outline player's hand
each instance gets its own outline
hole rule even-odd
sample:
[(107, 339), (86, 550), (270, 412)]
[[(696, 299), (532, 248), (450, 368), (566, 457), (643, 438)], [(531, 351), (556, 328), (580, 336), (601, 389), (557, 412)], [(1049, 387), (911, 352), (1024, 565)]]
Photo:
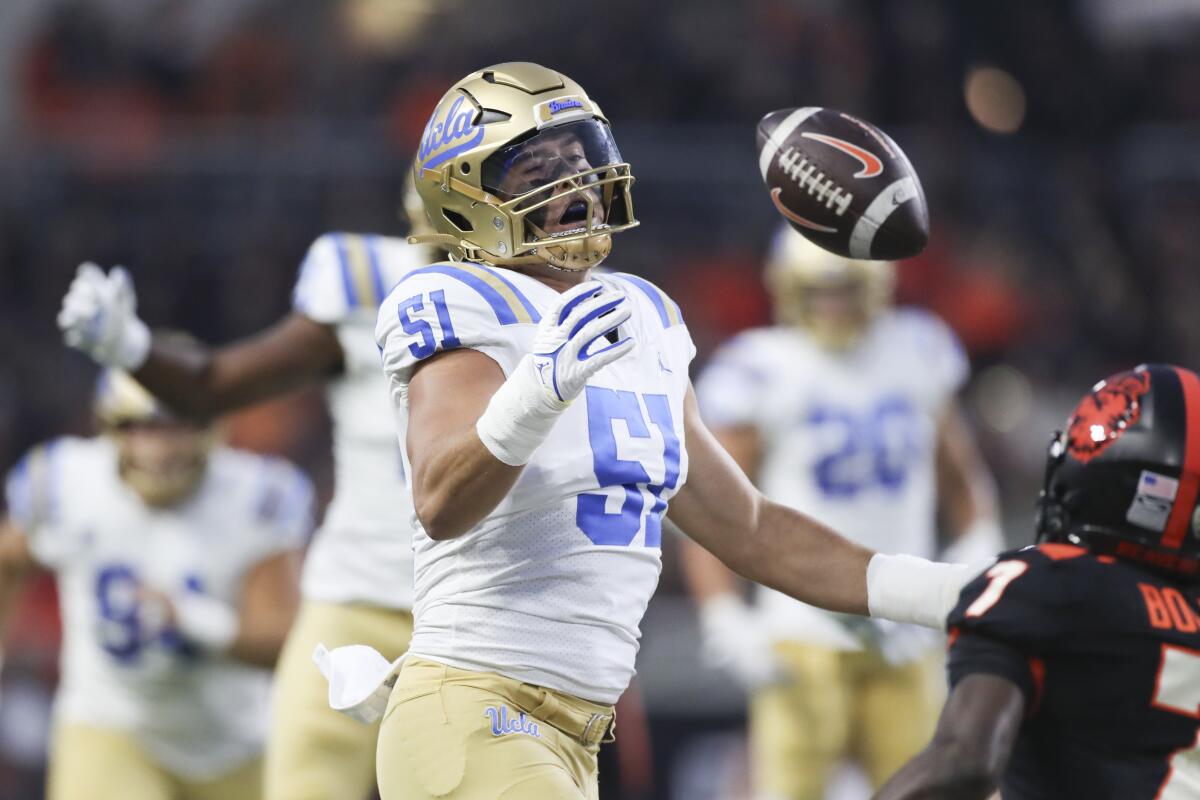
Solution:
[(768, 633), (749, 606), (739, 598), (731, 595), (720, 595), (707, 600), (702, 604), (699, 615), (702, 637), (702, 656), (707, 664), (731, 674), (746, 690), (753, 690), (784, 681), (788, 674), (775, 657)]
[(598, 281), (588, 281), (562, 294), (555, 305), (542, 317), (533, 344), (533, 351), (524, 357), (492, 397), (487, 408), (476, 423), (476, 431), (483, 446), (502, 463), (515, 467), (525, 464), (549, 434), (557, 418), (583, 390), (588, 380), (600, 370), (628, 353), (635, 345), (631, 337), (610, 341), (609, 336), (631, 317), (631, 306), (625, 294)]
[(588, 379), (605, 366), (618, 359), (633, 348), (633, 340), (629, 337), (612, 342), (604, 337), (630, 318), (632, 312), (626, 296), (620, 290), (595, 281), (588, 281), (560, 295), (558, 302), (541, 320), (534, 340), (531, 363), (546, 401), (551, 407), (565, 408), (582, 390)]
[(142, 365), (149, 351), (150, 331), (136, 315), (136, 296), (132, 281), (127, 271), (120, 267), (113, 268), (107, 275), (94, 263), (81, 264), (64, 298), (57, 322), (67, 345), (82, 351), (101, 364), (133, 371)]

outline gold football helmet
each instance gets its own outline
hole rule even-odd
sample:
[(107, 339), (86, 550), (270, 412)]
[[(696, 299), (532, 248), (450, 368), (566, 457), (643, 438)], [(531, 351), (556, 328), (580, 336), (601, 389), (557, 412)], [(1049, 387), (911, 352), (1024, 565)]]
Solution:
[(778, 232), (768, 257), (766, 267), (766, 285), (771, 296), (776, 322), (797, 325), (807, 330), (821, 346), (835, 350), (847, 349), (859, 340), (875, 316), (890, 304), (895, 282), (894, 265), (890, 262), (849, 259), (829, 252), (813, 243), (786, 225)]
[(101, 374), (94, 399), (94, 413), (103, 430), (114, 438), (117, 445), (119, 477), (148, 505), (158, 507), (172, 506), (189, 496), (199, 485), (206, 471), (209, 452), (215, 439), (213, 429), (178, 420), (152, 395), (125, 371), (109, 368)]
[(561, 270), (583, 270), (599, 264), (611, 250), (611, 235), (636, 226), (630, 191), (633, 180), (629, 165), (622, 161), (604, 115), (578, 84), (557, 72), (532, 63), (516, 62), (492, 66), (473, 73), (454, 85), (440, 101), (426, 127), (413, 168), (414, 183), (437, 235), (413, 236), (414, 241), (444, 246), (454, 259), (466, 259), (492, 265), (547, 264)]

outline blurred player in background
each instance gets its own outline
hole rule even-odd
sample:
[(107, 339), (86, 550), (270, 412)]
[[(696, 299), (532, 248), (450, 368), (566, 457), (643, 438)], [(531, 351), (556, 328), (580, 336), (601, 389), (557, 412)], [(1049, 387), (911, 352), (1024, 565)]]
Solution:
[[(174, 410), (200, 419), (271, 398), (305, 385), (324, 384), (333, 428), (336, 491), (305, 559), (302, 580), (303, 603), (277, 670), (272, 729), (265, 766), (267, 800), (362, 800), (373, 790), (376, 726), (363, 725), (329, 709), (326, 683), (311, 658), (316, 644), (368, 643), (392, 660), (406, 651), (412, 631), (411, 507), (373, 332), (378, 304), (389, 288), (411, 269), (437, 259), (436, 251), (410, 246), (399, 238), (337, 233), (318, 237), (300, 268), (290, 315), (258, 336), (217, 349), (175, 346), (151, 335), (135, 314), (136, 299), (127, 272), (116, 268), (106, 275), (93, 265), (82, 266), (65, 299), (59, 322), (68, 344), (83, 350), (101, 363), (123, 365)], [(413, 221), (425, 216), (418, 199)]]
[[(889, 262), (854, 261), (826, 252), (786, 226), (776, 237), (765, 272), (778, 324), (742, 333), (719, 350), (696, 384), (702, 415), (722, 444), (769, 498), (807, 513), (859, 543), (881, 552), (935, 556), (939, 510), (953, 542), (943, 557), (959, 562), (986, 558), (1004, 548), (995, 516), (993, 488), (954, 397), (967, 377), (967, 365), (957, 340), (942, 322), (924, 311), (891, 309), (894, 269)], [(702, 549), (691, 544), (684, 553), (689, 583), (700, 605), (705, 651), (751, 691), (749, 725), (756, 796), (773, 800), (819, 800), (839, 759), (856, 758), (876, 788), (929, 740), (940, 699), (936, 637), (928, 630), (821, 611), (766, 588), (758, 588), (753, 606), (742, 601), (734, 575)]]
[(56, 698), (48, 793), (51, 800), (254, 800), (261, 797), (263, 750), (267, 733), (270, 675), (298, 606), (298, 555), (311, 526), (312, 488), (306, 476), (285, 462), (223, 447), (214, 429), (176, 419), (125, 373), (109, 369), (101, 377), (94, 408), (105, 434), (91, 439), (63, 438), (35, 448), (11, 471), (6, 485), (9, 513), (0, 536), (0, 596), (7, 601), (23, 578), (39, 567), (56, 572), (63, 626), (61, 677)]
[(1056, 435), (1050, 450), (1037, 521), (1037, 545), (1007, 554), (965, 588), (951, 618), (949, 673), (952, 689), (932, 744), (884, 787), (879, 800), (930, 798), (982, 800), (1000, 783), (1004, 800), (1083, 798), (1090, 800), (1193, 800), (1200, 796), (1200, 429), (1200, 377), (1188, 369), (1150, 364), (1102, 381), (1077, 405), (1066, 432)]

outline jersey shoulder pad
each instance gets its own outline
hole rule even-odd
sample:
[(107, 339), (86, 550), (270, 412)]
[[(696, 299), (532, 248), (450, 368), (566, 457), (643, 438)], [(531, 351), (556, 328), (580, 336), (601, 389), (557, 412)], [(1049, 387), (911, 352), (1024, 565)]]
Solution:
[(301, 265), (293, 294), (293, 309), (317, 322), (335, 324), (356, 313), (373, 313), (386, 294), (388, 284), (381, 255), (380, 236), (338, 232), (324, 234), (314, 241)]
[(939, 388), (946, 394), (953, 394), (962, 388), (969, 374), (969, 363), (964, 349), (956, 334), (942, 319), (928, 310), (908, 307), (892, 310), (885, 322), (885, 341), (892, 345), (901, 347), (913, 353), (920, 362), (922, 371), (930, 376)]
[(28, 534), (33, 535), (36, 530), (60, 519), (63, 512), (64, 493), (62, 489), (65, 469), (74, 462), (91, 457), (97, 443), (93, 440), (70, 437), (60, 437), (32, 447), (9, 471), (4, 485), (9, 516)]
[(702, 416), (709, 425), (720, 427), (755, 424), (764, 407), (762, 402), (763, 392), (768, 389), (774, 376), (772, 365), (776, 363), (770, 356), (776, 345), (770, 328), (756, 328), (740, 332), (720, 346), (702, 370), (696, 381), (695, 388)]
[(1088, 602), (1088, 589), (1096, 583), (1098, 569), (1104, 568), (1093, 555), (1082, 548), (1065, 544), (1043, 544), (1001, 554), (997, 561), (963, 588), (958, 603), (948, 618), (948, 627), (964, 632), (976, 633), (1020, 647), (1043, 647), (1080, 630), (1095, 611)]
[(522, 326), (540, 323), (541, 314), (526, 292), (504, 271), (472, 263), (435, 263), (413, 270), (403, 277), (381, 305), (376, 327), (376, 338), (387, 373), (406, 384), (415, 366), (438, 352), (463, 347), (482, 351), (497, 361), (507, 375), (525, 353), (515, 334)]

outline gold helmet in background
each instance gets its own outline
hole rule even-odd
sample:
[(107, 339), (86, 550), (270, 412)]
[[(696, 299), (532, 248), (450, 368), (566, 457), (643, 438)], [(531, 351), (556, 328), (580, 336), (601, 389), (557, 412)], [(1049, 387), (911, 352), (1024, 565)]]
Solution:
[(798, 325), (808, 331), (821, 346), (842, 351), (856, 344), (875, 316), (891, 303), (895, 280), (894, 265), (890, 262), (849, 259), (829, 252), (812, 243), (789, 226), (784, 226), (776, 236), (767, 259), (765, 274), (766, 285), (771, 296), (775, 318), (778, 323)]
[(494, 65), (473, 73), (454, 85), (439, 102), (425, 130), (413, 168), (415, 186), (437, 236), (414, 236), (415, 241), (445, 246), (451, 257), (495, 265), (544, 264), (563, 270), (583, 270), (599, 264), (611, 250), (611, 235), (636, 226), (630, 192), (633, 181), (629, 165), (622, 161), (604, 115), (578, 84), (557, 72), (532, 63), (518, 62)]
[(402, 193), (402, 201), (403, 213), (409, 224), (408, 235), (422, 243), (416, 245), (422, 252), (422, 261), (430, 264), (445, 260), (448, 254), (444, 246), (427, 243), (432, 239), (436, 241), (438, 233), (432, 225), (426, 212), (424, 204), (417, 190), (414, 180), (414, 170), (408, 169), (405, 175)]
[(158, 400), (125, 371), (107, 368), (99, 378), (93, 404), (96, 419), (104, 432), (113, 437), (117, 445), (119, 477), (149, 506), (162, 507), (175, 505), (190, 495), (199, 485), (206, 471), (209, 452), (216, 437), (211, 428), (179, 420)]

